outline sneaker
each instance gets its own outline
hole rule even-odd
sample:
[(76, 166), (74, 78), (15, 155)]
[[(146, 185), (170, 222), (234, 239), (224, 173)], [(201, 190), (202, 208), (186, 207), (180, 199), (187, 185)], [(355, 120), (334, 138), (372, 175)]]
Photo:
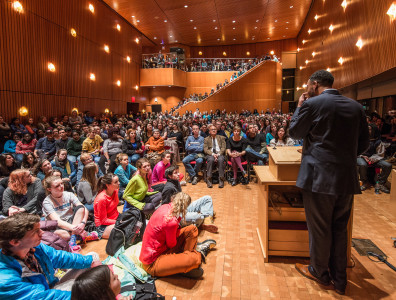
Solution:
[(381, 191), (388, 194), (390, 193), (390, 191), (385, 185), (381, 184), (379, 186), (380, 191)]
[(236, 186), (237, 184), (237, 179), (233, 179), (231, 183), (231, 186)]
[(366, 182), (362, 182), (361, 187), (360, 185), (360, 190), (363, 191), (365, 191), (368, 187), (368, 183)]
[(188, 278), (194, 279), (198, 279), (202, 277), (204, 272), (202, 268), (200, 267), (198, 267), (198, 268), (190, 270), (189, 272), (185, 273), (180, 273), (180, 275), (181, 275)]
[(84, 244), (85, 243), (89, 241), (94, 241), (99, 239), (98, 233), (95, 231), (93, 231), (89, 233), (84, 237), (83, 242), (84, 240)]
[(192, 185), (196, 185), (198, 182), (198, 177), (196, 176), (194, 176), (192, 181)]
[(182, 186), (186, 186), (187, 184), (185, 180), (184, 180), (180, 182), (181, 187)]
[(208, 239), (201, 243), (197, 243), (196, 251), (200, 252), (202, 256), (202, 260), (205, 264), (206, 262), (206, 257), (212, 248), (213, 249), (216, 245), (216, 241), (212, 239)]
[(189, 176), (188, 181), (188, 183), (192, 183), (192, 178), (193, 177)]
[(79, 254), (81, 250), (81, 246), (78, 245), (74, 243), (70, 242), (69, 243), (70, 252), (72, 253), (76, 253)]

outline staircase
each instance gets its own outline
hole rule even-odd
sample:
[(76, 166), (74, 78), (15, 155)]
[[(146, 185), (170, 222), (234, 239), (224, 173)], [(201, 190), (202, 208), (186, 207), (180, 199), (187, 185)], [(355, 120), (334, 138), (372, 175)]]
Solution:
[[(268, 72), (273, 72), (275, 81), (277, 81), (277, 85), (281, 87), (282, 73), (280, 62), (278, 63), (271, 61), (263, 61), (240, 76), (205, 99), (201, 101), (191, 101), (176, 109), (174, 113), (184, 114), (188, 109), (188, 111), (192, 110), (194, 112), (198, 107), (202, 113), (205, 109), (208, 111), (218, 109), (226, 109), (231, 105), (223, 105), (225, 101), (229, 102), (233, 100), (240, 100), (245, 101), (250, 98), (255, 97), (256, 93), (251, 93), (248, 91), (254, 89), (260, 95), (261, 89), (255, 85), (264, 84), (266, 87), (266, 83), (261, 80), (256, 80), (258, 79), (268, 77)], [(279, 93), (274, 91), (273, 96), (271, 103), (277, 100), (280, 100), (281, 95), (279, 89)], [(243, 109), (251, 109), (247, 107), (239, 107), (240, 105), (231, 110), (233, 111), (238, 108)], [(264, 70), (267, 76), (261, 76)], [(244, 92), (240, 94), (239, 86)], [(259, 109), (260, 105), (253, 107)], [(272, 99), (265, 97), (267, 101)], [(235, 103), (230, 107), (232, 108), (237, 103)], [(236, 92), (241, 95), (235, 95)], [(254, 102), (255, 99), (249, 99)], [(267, 106), (272, 107), (276, 106)]]

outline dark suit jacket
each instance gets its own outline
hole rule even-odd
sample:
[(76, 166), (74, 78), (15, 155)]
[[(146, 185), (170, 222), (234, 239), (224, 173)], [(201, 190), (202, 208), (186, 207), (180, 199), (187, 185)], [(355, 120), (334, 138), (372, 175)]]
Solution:
[[(226, 151), (226, 141), (225, 137), (220, 135), (216, 135), (216, 141), (220, 149), (220, 150), (219, 154), (224, 156)], [(213, 145), (212, 141), (212, 138), (209, 134), (204, 140), (204, 153), (207, 155), (212, 155), (212, 149)]]
[(301, 107), (296, 109), (290, 124), (289, 133), (293, 139), (304, 139), (302, 160), (296, 186), (314, 192), (335, 195), (356, 194), (360, 192), (356, 168), (357, 157), (367, 149), (369, 144), (368, 126), (363, 108), (358, 102), (343, 96), (336, 89), (327, 89), (320, 95), (306, 100)]

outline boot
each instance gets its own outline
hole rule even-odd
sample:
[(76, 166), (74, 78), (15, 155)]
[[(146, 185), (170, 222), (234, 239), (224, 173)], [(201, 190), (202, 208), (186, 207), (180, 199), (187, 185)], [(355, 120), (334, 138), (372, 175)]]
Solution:
[(198, 243), (196, 249), (196, 251), (200, 252), (202, 257), (202, 260), (205, 264), (206, 262), (206, 257), (212, 248), (213, 249), (216, 245), (216, 241), (212, 239), (208, 239), (201, 243)]
[(202, 268), (200, 267), (198, 267), (198, 268), (190, 270), (189, 272), (185, 273), (180, 273), (180, 275), (181, 275), (188, 278), (194, 279), (198, 279), (202, 277), (204, 272)]
[(204, 221), (202, 225), (201, 224), (201, 229), (212, 233), (216, 233), (218, 232), (218, 228), (217, 226), (213, 224), (213, 217), (207, 217), (203, 219), (205, 220)]
[(208, 188), (212, 188), (213, 187), (212, 183), (212, 179), (210, 178), (208, 178), (207, 181), (207, 186)]
[(219, 186), (217, 187), (222, 188), (224, 187), (224, 178), (219, 178)]

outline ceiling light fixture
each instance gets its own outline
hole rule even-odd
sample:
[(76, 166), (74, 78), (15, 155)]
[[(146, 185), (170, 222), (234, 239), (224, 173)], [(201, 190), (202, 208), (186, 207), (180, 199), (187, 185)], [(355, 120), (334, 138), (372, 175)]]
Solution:
[(302, 40), (302, 43), (305, 44), (306, 42), (306, 40)]
[(216, 22), (216, 20), (213, 20), (213, 22)]
[(317, 21), (319, 17), (318, 15), (315, 15), (314, 19), (316, 20), (314, 21)]
[(347, 0), (344, 0), (341, 5), (344, 9), (345, 10), (347, 6), (348, 5)]
[(302, 70), (303, 68), (303, 66), (300, 66), (299, 69)]
[(167, 21), (168, 20), (164, 20), (165, 24)]
[(293, 5), (291, 5), (290, 8), (293, 8)]
[(326, 71), (331, 72), (331, 69), (328, 67), (326, 70)]
[(157, 39), (157, 37), (153, 37), (153, 39)]
[(137, 85), (135, 85), (135, 90), (138, 90), (139, 88), (139, 86)]
[(275, 52), (272, 50), (270, 52), (271, 55), (274, 55)]
[(119, 31), (121, 31), (121, 27), (118, 23), (116, 26), (116, 29)]
[(56, 69), (54, 64), (50, 62), (49, 61), (47, 68), (48, 66), (48, 70), (51, 72), (55, 72)]
[(91, 13), (94, 13), (95, 10), (93, 5), (91, 4), (89, 4), (89, 11), (90, 9)]
[(344, 60), (341, 56), (338, 61), (339, 64), (342, 65), (344, 61)]
[(314, 58), (317, 53), (316, 52), (312, 52), (312, 55)]
[(225, 55), (226, 57), (227, 53), (225, 51), (222, 53), (224, 57)]
[(192, 28), (195, 30), (198, 28), (196, 27)]
[(308, 31), (308, 34), (311, 34), (312, 30), (310, 28)]
[(108, 45), (104, 45), (104, 49), (107, 54), (108, 52), (109, 54), (110, 50)]
[(237, 21), (233, 20), (232, 23), (235, 23)]
[(135, 41), (138, 45), (139, 42), (139, 40), (138, 36), (135, 40)]
[(330, 25), (329, 29), (332, 34), (333, 29), (334, 31), (334, 26), (332, 25)]
[(250, 52), (248, 50), (246, 53), (247, 56), (250, 56)]
[(300, 50), (300, 48), (297, 48), (297, 52), (301, 51)]
[(126, 59), (129, 64), (131, 60), (131, 59), (128, 55), (126, 58)]
[(259, 22), (259, 20), (256, 20), (256, 22)]
[(213, 28), (216, 30), (219, 28), (217, 27)]
[(202, 51), (199, 51), (198, 54), (201, 55), (203, 54)]
[(76, 30), (73, 28), (70, 29), (70, 34), (74, 37), (78, 36), (77, 35)]
[(141, 21), (139, 20), (135, 21), (138, 23)]
[(308, 64), (310, 62), (307, 60), (305, 60), (305, 64)]
[(118, 87), (119, 86), (120, 88), (121, 84), (121, 81), (119, 80), (118, 79), (116, 83)]
[(91, 81), (95, 81), (96, 79), (96, 78), (94, 73), (90, 73), (90, 76), (89, 77)]
[(188, 8), (188, 5), (184, 5), (184, 8)]
[(190, 22), (193, 22), (192, 18), (191, 20), (190, 18)]
[(392, 4), (387, 12), (387, 14), (391, 19), (392, 21), (396, 19), (396, 3), (392, 3)]
[(22, 4), (18, 1), (14, 1), (12, 5), (13, 8), (16, 12), (21, 13), (23, 12), (23, 8)]
[(363, 45), (363, 42), (361, 38), (360, 37), (356, 44), (356, 46), (360, 49), (362, 49)]
[(307, 84), (303, 84), (302, 86), (305, 90), (307, 88)]

